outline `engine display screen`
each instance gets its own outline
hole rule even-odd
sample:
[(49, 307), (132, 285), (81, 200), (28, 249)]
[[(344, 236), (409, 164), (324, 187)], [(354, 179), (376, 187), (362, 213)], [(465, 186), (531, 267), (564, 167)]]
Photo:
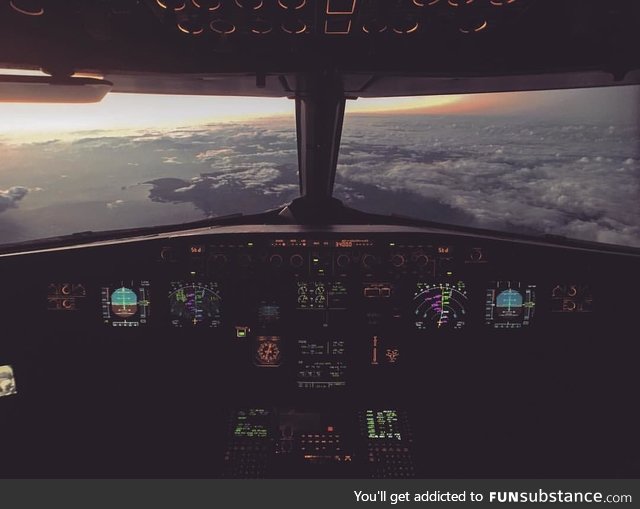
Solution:
[(315, 281), (311, 282), (297, 282), (297, 308), (301, 310), (339, 310), (347, 308), (347, 289), (343, 282), (339, 281)]
[(297, 385), (300, 388), (329, 389), (346, 386), (345, 374), (347, 366), (345, 355), (345, 342), (340, 340), (319, 340), (299, 339), (298, 344)]
[(150, 314), (150, 297), (149, 295), (150, 285), (148, 281), (121, 281), (116, 283), (105, 285), (101, 287), (101, 301), (103, 322), (107, 325), (115, 327), (135, 327), (147, 325)]
[(221, 293), (217, 282), (171, 282), (169, 296), (171, 323), (174, 327), (209, 327), (214, 328), (221, 325)]
[(530, 325), (534, 315), (536, 302), (535, 285), (526, 285), (516, 281), (499, 281), (494, 283), (487, 290), (485, 304), (485, 323), (496, 329), (508, 329), (521, 328)]

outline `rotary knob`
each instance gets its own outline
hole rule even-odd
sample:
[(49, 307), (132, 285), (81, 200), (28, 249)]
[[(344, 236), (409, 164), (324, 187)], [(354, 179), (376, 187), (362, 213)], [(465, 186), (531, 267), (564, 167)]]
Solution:
[(351, 261), (350, 257), (348, 255), (342, 254), (338, 256), (336, 260), (336, 265), (337, 263), (338, 267), (344, 268), (348, 267)]
[(377, 261), (376, 257), (370, 254), (365, 254), (362, 258), (362, 266), (367, 269), (371, 269), (372, 268), (376, 265)]
[(428, 264), (430, 260), (428, 256), (424, 254), (421, 254), (416, 257), (416, 264), (420, 267), (424, 267)]
[(295, 254), (290, 257), (289, 262), (292, 267), (297, 268), (301, 268), (304, 264), (304, 259), (302, 255), (299, 254)]
[(281, 255), (279, 254), (272, 254), (269, 259), (269, 263), (272, 267), (277, 268), (283, 267), (282, 266), (284, 262), (284, 261)]
[(399, 254), (394, 254), (391, 259), (391, 262), (394, 267), (399, 268), (405, 265), (406, 261), (405, 257), (403, 255)]
[(483, 253), (481, 249), (473, 249), (470, 254), (470, 259), (475, 262), (480, 262), (483, 258)]

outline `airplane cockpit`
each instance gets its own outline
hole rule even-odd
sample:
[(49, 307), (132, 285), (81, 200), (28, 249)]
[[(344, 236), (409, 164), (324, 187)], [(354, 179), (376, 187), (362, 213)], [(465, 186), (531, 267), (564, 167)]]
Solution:
[(0, 477), (195, 478), (620, 478), (640, 475), (638, 302), (640, 270), (640, 4), (623, 0), (0, 0), (0, 320)]

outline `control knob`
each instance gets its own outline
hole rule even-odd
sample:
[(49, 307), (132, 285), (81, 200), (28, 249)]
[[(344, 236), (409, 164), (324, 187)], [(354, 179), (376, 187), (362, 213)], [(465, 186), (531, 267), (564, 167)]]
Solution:
[(304, 264), (304, 259), (302, 255), (298, 254), (294, 254), (290, 257), (289, 261), (290, 265), (295, 268), (301, 268)]
[(391, 262), (394, 267), (399, 268), (405, 265), (406, 261), (404, 256), (400, 254), (394, 254), (391, 259)]

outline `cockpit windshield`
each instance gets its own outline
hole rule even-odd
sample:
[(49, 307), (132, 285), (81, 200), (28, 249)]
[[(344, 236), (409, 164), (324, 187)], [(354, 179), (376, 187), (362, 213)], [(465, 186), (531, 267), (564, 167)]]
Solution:
[[(530, 234), (547, 234), (628, 246), (640, 246), (640, 86), (609, 88), (362, 100), (348, 101), (334, 195), (350, 207), (370, 212), (401, 215), (443, 223)], [(299, 196), (299, 189), (294, 102), (286, 99), (209, 97), (131, 94), (111, 94), (99, 104), (46, 105), (0, 103), (0, 244), (85, 232), (123, 229), (181, 223), (238, 213), (249, 214), (277, 208)]]
[(435, 221), (495, 230), (532, 234), (548, 234), (619, 245), (640, 246), (640, 86), (500, 93), (399, 99), (395, 104), (389, 100), (363, 99), (348, 104), (336, 179), (336, 196), (352, 207), (376, 213), (393, 213)]
[(36, 104), (0, 104), (0, 244), (18, 242), (88, 231), (99, 231), (174, 224), (237, 213), (256, 213), (282, 206), (299, 195), (294, 110), (294, 102), (284, 99), (208, 97), (131, 94), (112, 94), (97, 104), (44, 105)]

